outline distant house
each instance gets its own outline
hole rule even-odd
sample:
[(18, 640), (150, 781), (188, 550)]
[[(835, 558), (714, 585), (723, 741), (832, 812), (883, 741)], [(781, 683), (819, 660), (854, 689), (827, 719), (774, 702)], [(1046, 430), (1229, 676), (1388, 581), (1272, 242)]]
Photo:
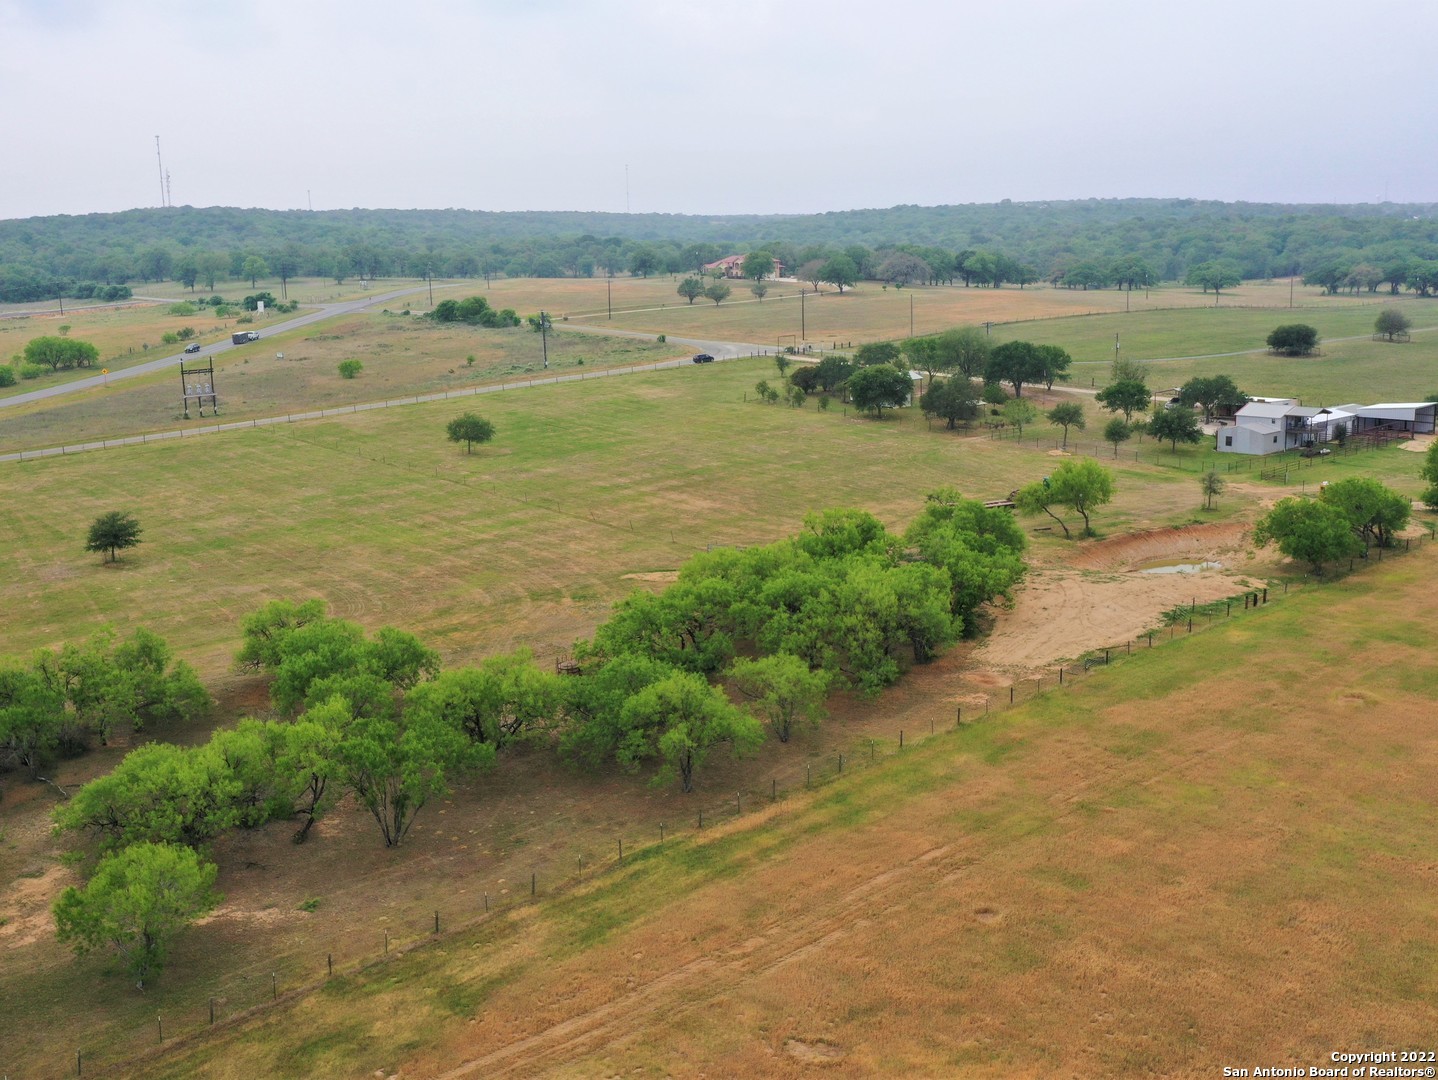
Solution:
[(732, 255), (704, 265), (704, 271), (719, 272), (728, 278), (743, 278), (742, 267), (744, 255)]
[[(720, 272), (726, 278), (740, 279), (745, 277), (742, 268), (745, 255), (740, 254), (726, 257), (704, 265), (704, 270), (711, 273)], [(783, 264), (776, 259), (774, 272), (771, 276), (777, 278), (783, 276)]]
[(1216, 449), (1220, 452), (1248, 454), (1267, 454), (1320, 445), (1336, 438), (1340, 425), (1351, 435), (1385, 432), (1419, 434), (1434, 432), (1438, 403), (1385, 403), (1369, 406), (1352, 403), (1326, 408), (1304, 407), (1287, 398), (1252, 399), (1235, 413), (1232, 426), (1221, 426), (1216, 433)]

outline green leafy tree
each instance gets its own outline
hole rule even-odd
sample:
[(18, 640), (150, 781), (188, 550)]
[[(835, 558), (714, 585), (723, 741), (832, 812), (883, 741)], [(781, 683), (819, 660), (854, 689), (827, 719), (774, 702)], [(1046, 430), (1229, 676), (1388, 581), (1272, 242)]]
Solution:
[(744, 659), (736, 661), (730, 671), (730, 675), (739, 691), (768, 722), (781, 743), (787, 743), (799, 722), (816, 726), (823, 714), (823, 703), (831, 677), (824, 671), (813, 672), (799, 657), (781, 654), (752, 660)]
[(685, 298), (692, 305), (696, 299), (704, 295), (705, 285), (699, 278), (691, 276), (683, 279), (677, 288), (677, 293)]
[(641, 245), (632, 252), (629, 264), (629, 271), (631, 275), (646, 278), (662, 269), (662, 261), (656, 251), (648, 245)]
[(1283, 356), (1304, 356), (1312, 354), (1320, 341), (1317, 329), (1307, 324), (1285, 324), (1274, 329), (1267, 338), (1267, 344), (1270, 350)]
[(728, 284), (722, 281), (716, 281), (704, 289), (704, 296), (718, 306), (731, 295), (732, 289)]
[(1176, 452), (1176, 444), (1181, 441), (1187, 444), (1197, 444), (1202, 440), (1203, 435), (1199, 418), (1189, 407), (1176, 407), (1174, 408), (1158, 408), (1147, 421), (1147, 433), (1157, 439), (1166, 439), (1170, 441), (1172, 451)]
[(1086, 420), (1082, 406), (1075, 402), (1064, 402), (1054, 406), (1045, 415), (1051, 425), (1063, 427), (1063, 446), (1066, 450), (1067, 435), (1071, 427), (1081, 431), (1086, 428)]
[(744, 277), (752, 279), (758, 284), (775, 273), (775, 258), (767, 251), (755, 251), (747, 254), (741, 262), (741, 271)]
[(830, 392), (843, 385), (856, 369), (851, 362), (840, 356), (830, 355), (823, 358), (815, 367), (817, 385), (825, 392)]
[(625, 704), (626, 726), (633, 736), (623, 748), (625, 755), (635, 767), (645, 758), (657, 758), (661, 764), (654, 782), (663, 783), (677, 778), (684, 793), (692, 792), (695, 774), (715, 747), (728, 743), (737, 757), (752, 751), (763, 741), (763, 729), (759, 720), (731, 704), (723, 692), (692, 672), (677, 672), (643, 688)]
[(991, 339), (978, 327), (956, 327), (938, 334), (938, 347), (943, 357), (943, 370), (951, 371), (967, 379), (983, 378), (992, 349)]
[(1428, 485), (1422, 497), (1424, 504), (1431, 509), (1438, 509), (1438, 440), (1434, 440), (1429, 446), (1425, 456), (1424, 463), (1420, 470), (1420, 476)]
[(1185, 280), (1190, 286), (1197, 285), (1205, 292), (1214, 291), (1216, 301), (1222, 289), (1238, 287), (1242, 280), (1242, 270), (1234, 263), (1227, 260), (1217, 260), (1196, 265), (1188, 271)]
[(431, 798), (447, 795), (449, 777), (458, 770), (493, 763), (493, 748), (473, 743), (463, 731), (429, 709), (410, 709), (385, 715), (357, 715), (344, 720), (343, 704), (328, 703), (342, 732), (335, 748), (336, 773), (377, 823), (386, 847), (398, 846), (409, 832), (415, 816)]
[[(395, 691), (405, 691), (439, 672), (439, 655), (422, 644), (413, 634), (390, 627), (381, 628), (372, 640), (367, 640), (361, 627), (345, 620), (323, 619), (289, 632), (282, 639), (271, 694), (272, 703), (282, 712), (291, 713), (307, 703), (311, 706), (337, 692), (347, 697), (355, 711), (386, 711), (384, 705)], [(376, 701), (375, 710), (364, 710), (363, 702)], [(348, 686), (343, 680), (362, 679)]]
[(1112, 383), (1131, 381), (1146, 385), (1147, 371), (1146, 365), (1141, 361), (1125, 355), (1121, 355), (1116, 352), (1115, 358), (1110, 366)]
[(1071, 376), (1069, 370), (1073, 360), (1067, 351), (1057, 346), (1049, 345), (1038, 345), (1036, 349), (1042, 365), (1041, 379), (1050, 391), (1056, 381), (1067, 381)]
[(1112, 383), (1096, 394), (1096, 401), (1112, 412), (1122, 412), (1125, 422), (1131, 422), (1133, 413), (1148, 410), (1152, 402), (1152, 396), (1146, 385), (1140, 380), (1125, 379)]
[(236, 658), (239, 666), (244, 670), (277, 669), (283, 658), (283, 640), (292, 631), (326, 618), (324, 601), (314, 599), (301, 603), (285, 600), (271, 601), (241, 621), (242, 646)]
[(953, 430), (958, 422), (968, 422), (978, 418), (980, 410), (976, 388), (967, 378), (952, 377), (932, 384), (920, 399), (920, 407), (926, 415), (945, 420), (948, 429)]
[(1386, 308), (1377, 315), (1375, 322), (1375, 332), (1384, 336), (1387, 341), (1394, 341), (1398, 336), (1406, 334), (1411, 329), (1411, 321), (1405, 313), (1395, 308)]
[(359, 374), (363, 367), (362, 362), (356, 359), (347, 359), (339, 363), (338, 370), (342, 378), (347, 379), (353, 379)]
[(106, 853), (141, 842), (182, 844), (193, 847), (205, 844), (240, 820), (242, 782), (221, 754), (208, 747), (183, 748), (167, 743), (150, 743), (130, 751), (112, 771), (85, 784), (69, 800), (58, 805), (53, 812), (57, 830), (95, 837), (99, 850)]
[(1104, 425), (1103, 438), (1114, 446), (1114, 455), (1117, 459), (1120, 445), (1130, 439), (1133, 433), (1131, 426), (1124, 418), (1115, 416)]
[(52, 371), (69, 370), (85, 367), (94, 367), (98, 360), (98, 349), (91, 343), (62, 336), (43, 336), (32, 339), (26, 343), (22, 355), (22, 363), (40, 366), (49, 366)]
[(449, 421), (446, 429), (449, 442), (465, 442), (467, 454), (472, 452), (472, 446), (476, 443), (484, 443), (494, 439), (495, 429), (492, 423), (472, 413), (467, 412)]
[(870, 412), (877, 418), (882, 418), (883, 408), (899, 408), (908, 402), (912, 389), (912, 381), (907, 373), (888, 365), (879, 365), (862, 368), (851, 375), (847, 382), (849, 396), (856, 408)]
[(1205, 499), (1205, 509), (1211, 510), (1213, 506), (1213, 499), (1222, 492), (1226, 486), (1223, 477), (1213, 469), (1209, 469), (1200, 476), (1200, 486)]
[(1084, 522), (1083, 535), (1091, 534), (1091, 515), (1095, 510), (1111, 501), (1114, 489), (1113, 475), (1094, 460), (1064, 461), (1052, 475), (1019, 490), (1015, 498), (1016, 507), (1024, 514), (1046, 513), (1062, 526), (1066, 538), (1073, 538), (1067, 524), (1052, 510), (1055, 506), (1072, 510), (1081, 516)]
[(258, 256), (249, 256), (243, 260), (240, 276), (250, 280), (252, 289), (257, 287), (257, 280), (261, 277), (269, 276), (270, 269), (266, 261)]
[(57, 652), (42, 652), (36, 655), (34, 669), (47, 685), (64, 695), (68, 727), (71, 720), (78, 740), (86, 733), (95, 733), (104, 744), (117, 726), (137, 731), (149, 724), (164, 722), (187, 722), (203, 718), (211, 704), (209, 697), (190, 666), (182, 661), (172, 663), (169, 647), (159, 636), (141, 626), (127, 639), (116, 643), (114, 633), (104, 630), (82, 644), (68, 643)]
[(769, 288), (767, 282), (762, 279), (756, 279), (752, 285), (750, 290), (753, 294), (761, 303), (767, 294)]
[(1239, 389), (1227, 374), (1208, 377), (1200, 376), (1189, 379), (1179, 390), (1179, 403), (1190, 407), (1197, 405), (1202, 407), (1205, 421), (1211, 419), (1215, 408), (1237, 409), (1249, 401), (1249, 397)]
[(1038, 419), (1039, 411), (1032, 403), (1021, 398), (1016, 397), (1006, 401), (1001, 408), (1001, 415), (1006, 422), (1014, 427), (1021, 438), (1024, 426), (1034, 422)]
[(881, 365), (898, 366), (902, 353), (900, 346), (893, 342), (882, 341), (863, 344), (854, 353), (853, 362), (859, 369)]
[(819, 280), (834, 285), (840, 294), (847, 288), (857, 284), (859, 271), (853, 260), (846, 255), (836, 255), (825, 262), (819, 272)]
[(956, 489), (944, 488), (928, 494), (924, 509), (904, 534), (904, 545), (917, 551), (922, 561), (943, 569), (948, 575), (950, 591), (950, 611), (954, 619), (954, 632), (972, 635), (978, 632), (981, 606), (998, 598), (1011, 596), (1012, 589), (1023, 577), (1026, 567), (1023, 557), (1026, 541), (1022, 531), (1008, 510), (985, 507), (980, 501), (964, 498)]
[(439, 720), (463, 731), (474, 743), (488, 747), (497, 752), (517, 743), (537, 741), (549, 733), (563, 709), (563, 687), (557, 674), (539, 669), (529, 649), (521, 649), (513, 653), (488, 657), (477, 666), (445, 670), (432, 680), (415, 686), (405, 700), (407, 714), (430, 713)]
[(1269, 513), (1259, 520), (1253, 531), (1254, 542), (1260, 547), (1274, 542), (1285, 556), (1308, 562), (1315, 573), (1321, 573), (1325, 563), (1359, 554), (1362, 550), (1362, 543), (1354, 533), (1348, 518), (1339, 507), (1323, 501), (1289, 497), (1279, 501)]
[(110, 511), (100, 516), (91, 524), (87, 537), (85, 548), (89, 552), (107, 553), (107, 562), (118, 561), (118, 552), (134, 547), (140, 543), (141, 526), (131, 514), (120, 511)]
[(65, 696), (62, 689), (33, 668), (0, 667), (0, 769), (23, 768), (34, 774), (52, 759), (61, 746), (65, 733)]
[(213, 890), (218, 867), (201, 859), (193, 850), (179, 845), (139, 843), (101, 860), (92, 879), (82, 888), (68, 887), (55, 902), (54, 911), (58, 939), (83, 954), (97, 948), (110, 947), (118, 954), (128, 975), (142, 990), (146, 979), (162, 970), (170, 941), (190, 922), (214, 909), (220, 898)]
[(1355, 534), (1365, 546), (1375, 542), (1380, 548), (1390, 546), (1394, 535), (1408, 524), (1411, 516), (1411, 503), (1408, 499), (1374, 479), (1358, 477), (1350, 477), (1330, 482), (1321, 488), (1320, 501), (1340, 510), (1348, 520)]
[(1010, 341), (993, 348), (984, 376), (986, 382), (1007, 382), (1012, 386), (1015, 398), (1022, 397), (1022, 389), (1025, 384), (1045, 381), (1051, 359), (1032, 343), (1021, 341)]

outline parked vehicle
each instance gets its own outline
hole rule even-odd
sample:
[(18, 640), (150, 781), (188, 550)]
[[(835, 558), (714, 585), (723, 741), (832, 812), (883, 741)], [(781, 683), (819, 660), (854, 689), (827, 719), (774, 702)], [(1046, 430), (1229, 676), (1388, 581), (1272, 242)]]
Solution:
[(711, 355), (706, 353), (701, 353), (694, 356), (693, 355), (692, 362), (698, 364), (714, 362), (715, 358)]

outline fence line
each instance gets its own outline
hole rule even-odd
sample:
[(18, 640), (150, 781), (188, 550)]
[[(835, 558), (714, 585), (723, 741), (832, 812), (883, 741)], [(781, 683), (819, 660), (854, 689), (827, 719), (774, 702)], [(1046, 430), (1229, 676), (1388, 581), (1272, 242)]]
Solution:
[[(185, 1011), (157, 1015), (156, 1024), (117, 1038), (113, 1031), (94, 1034), (54, 1076), (81, 1076), (107, 1069), (132, 1068), (164, 1049), (202, 1039), (209, 1029), (236, 1025), (321, 988), (331, 979), (361, 977), (396, 958), (408, 956), (471, 931), (517, 908), (572, 894), (579, 887), (621, 871), (627, 863), (662, 855), (663, 846), (699, 839), (708, 831), (771, 811), (796, 794), (842, 781), (845, 776), (899, 756), (915, 742), (974, 724), (989, 716), (1072, 686), (1117, 663), (1268, 605), (1309, 582), (1307, 576), (1297, 583), (1282, 582), (1217, 601), (1171, 610), (1164, 625), (1132, 639), (1094, 647), (1080, 656), (992, 690), (974, 691), (954, 701), (952, 722), (930, 718), (926, 731), (898, 728), (885, 736), (869, 735), (850, 740), (805, 763), (802, 783), (797, 779), (798, 762), (789, 763), (792, 782), (781, 788), (775, 774), (725, 796), (695, 803), (687, 821), (648, 823), (643, 832), (602, 836), (574, 854), (574, 865), (562, 867), (543, 860), (532, 863), (528, 879), (485, 881), (477, 877), (467, 885), (466, 902), (414, 910), (398, 921), (387, 917), (374, 923), (365, 945), (357, 946), (354, 928), (339, 928), (319, 941), (308, 955), (254, 961), (218, 982), (197, 989), (195, 1002)], [(1418, 536), (1388, 550), (1388, 558), (1424, 548), (1432, 539)], [(1350, 572), (1361, 571), (1357, 558), (1350, 561)], [(1377, 563), (1384, 559), (1383, 549), (1374, 549)]]

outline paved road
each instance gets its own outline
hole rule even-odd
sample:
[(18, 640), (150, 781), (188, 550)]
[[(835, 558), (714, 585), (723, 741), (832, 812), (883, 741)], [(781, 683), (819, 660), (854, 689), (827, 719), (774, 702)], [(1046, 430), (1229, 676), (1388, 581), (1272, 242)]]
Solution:
[[(178, 366), (187, 354), (176, 353), (113, 372), (106, 376), (98, 375), (0, 399), (0, 409), (80, 391)], [(264, 327), (264, 335), (274, 335), (361, 310), (424, 289), (423, 284), (347, 302), (320, 306), (286, 321)], [(197, 353), (187, 355), (194, 357), (212, 356), (239, 347), (227, 340), (205, 346)]]

